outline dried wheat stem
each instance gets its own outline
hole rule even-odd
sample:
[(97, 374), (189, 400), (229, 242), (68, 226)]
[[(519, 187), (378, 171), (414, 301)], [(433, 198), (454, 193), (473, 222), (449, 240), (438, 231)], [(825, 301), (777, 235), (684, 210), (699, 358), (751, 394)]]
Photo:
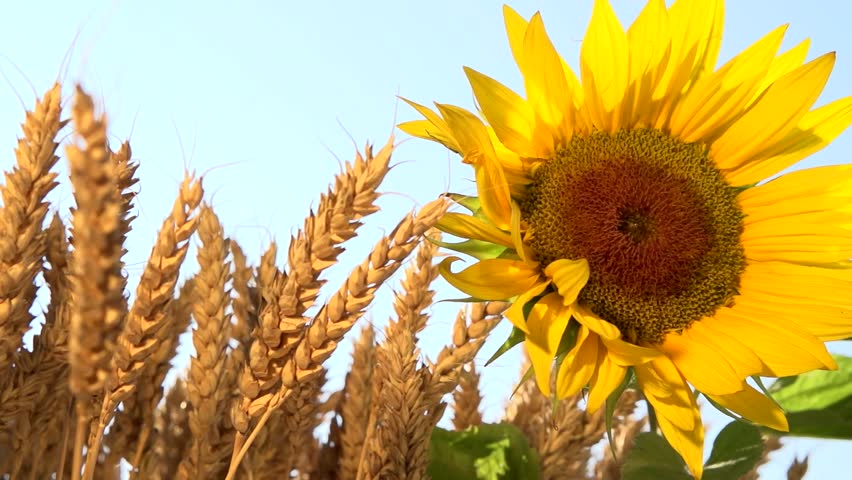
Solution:
[(32, 319), (29, 310), (35, 297), (34, 279), (40, 270), (45, 248), (45, 243), (42, 226), (49, 205), (44, 201), (48, 192), (54, 188), (56, 173), (49, 172), (57, 162), (55, 136), (66, 122), (60, 121), (61, 105), (60, 85), (56, 84), (37, 102), (33, 111), (27, 112), (25, 121), (22, 125), (23, 137), (19, 139), (15, 151), (17, 162), (11, 173), (5, 173), (6, 184), (0, 187), (3, 203), (0, 209), (0, 373), (0, 383), (21, 344), (23, 334), (27, 330)]
[(200, 269), (194, 280), (193, 291), (193, 315), (197, 325), (193, 333), (193, 343), (196, 352), (191, 361), (187, 386), (187, 396), (193, 408), (189, 414), (189, 425), (192, 437), (189, 453), (179, 465), (179, 478), (187, 479), (204, 478), (217, 478), (229, 452), (225, 449), (219, 423), (225, 412), (230, 393), (222, 384), (229, 334), (230, 314), (225, 312), (229, 308), (230, 292), (227, 288), (230, 278), (230, 264), (227, 260), (229, 249), (222, 227), (215, 213), (204, 204), (200, 211), (198, 233), (202, 243), (197, 256)]

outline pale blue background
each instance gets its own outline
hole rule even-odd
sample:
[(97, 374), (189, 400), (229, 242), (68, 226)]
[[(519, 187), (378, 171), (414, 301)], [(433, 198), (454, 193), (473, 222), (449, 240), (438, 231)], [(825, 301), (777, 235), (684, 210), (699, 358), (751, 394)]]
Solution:
[[(140, 160), (141, 192), (136, 202), (140, 215), (129, 238), (128, 271), (138, 277), (163, 216), (168, 212), (184, 167), (206, 172), (206, 190), (229, 235), (236, 236), (254, 260), (273, 237), (281, 241), (284, 253), (286, 242), (338, 168), (338, 159), (351, 159), (355, 142), (361, 146), (367, 138), (382, 145), (396, 121), (418, 118), (394, 97), (398, 93), (423, 103), (435, 100), (472, 107), (472, 98), (461, 67), (467, 64), (518, 89), (521, 84), (504, 37), (500, 1), (359, 2), (221, 1), (88, 1), (4, 1), (0, 13), (0, 69), (10, 80), (0, 86), (0, 143), (5, 153), (2, 169), (11, 167), (15, 136), (24, 113), (18, 96), (28, 108), (58, 77), (70, 86), (79, 81), (106, 104), (115, 141), (131, 136), (135, 157)], [(813, 39), (811, 56), (837, 49), (838, 64), (820, 103), (852, 94), (852, 34), (846, 2), (747, 1), (728, 2), (722, 60), (726, 60), (779, 24), (792, 22), (785, 45), (789, 47), (808, 36)], [(446, 191), (473, 192), (469, 171), (442, 148), (423, 141), (405, 141), (399, 148), (380, 203), (384, 211), (370, 219), (329, 280), (335, 289), (346, 267), (360, 261), (374, 241), (406, 211)], [(541, 9), (554, 42), (569, 62), (576, 67), (580, 43), (590, 16), (593, 0), (516, 1), (513, 6), (526, 17)], [(852, 443), (793, 440), (763, 471), (765, 479), (783, 478), (792, 456), (811, 455), (810, 479), (841, 478)], [(499, 419), (506, 395), (517, 376), (518, 355), (508, 355), (482, 373), (487, 420)], [(423, 355), (432, 357), (450, 338), (454, 306), (439, 305), (422, 342)], [(807, 161), (807, 165), (848, 162), (852, 136), (847, 134)], [(329, 387), (339, 388), (348, 360), (348, 341), (331, 363)], [(390, 287), (384, 287), (369, 321), (381, 328), (390, 312)], [(626, 27), (645, 3), (640, 0), (620, 0), (613, 4)], [(65, 216), (73, 198), (66, 181), (52, 195)], [(707, 415), (711, 434), (726, 423), (725, 416)], [(459, 296), (441, 284), (439, 298)], [(184, 364), (192, 346), (184, 346), (180, 363)]]

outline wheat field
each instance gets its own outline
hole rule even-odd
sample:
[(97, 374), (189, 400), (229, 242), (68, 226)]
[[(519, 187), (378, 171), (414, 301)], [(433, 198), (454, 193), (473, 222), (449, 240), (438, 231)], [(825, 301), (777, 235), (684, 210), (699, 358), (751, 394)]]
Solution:
[[(430, 439), (440, 421), (459, 431), (483, 424), (477, 355), (508, 305), (498, 302), (463, 305), (446, 334), (446, 345), (431, 361), (419, 351), (418, 337), (429, 323), (437, 272), (433, 225), (449, 206), (441, 195), (387, 227), (387, 232), (337, 286), (326, 284), (324, 273), (336, 268), (343, 249), (377, 207), (382, 182), (389, 173), (394, 140), (375, 150), (369, 145), (342, 168), (286, 245), (269, 244), (260, 258), (247, 258), (237, 239), (228, 237), (206, 195), (201, 176), (186, 172), (132, 293), (128, 289), (125, 240), (139, 208), (135, 203), (138, 164), (128, 142), (110, 146), (107, 121), (81, 87), (65, 95), (57, 83), (24, 116), (13, 165), (6, 167), (0, 212), (0, 476), (12, 479), (379, 479), (428, 479)], [(580, 396), (554, 405), (529, 381), (522, 383), (506, 405), (504, 421), (516, 426), (534, 451), (542, 479), (621, 479), (621, 464), (648, 421), (637, 408), (639, 394), (629, 390), (614, 409), (611, 448), (594, 449), (606, 438), (603, 412), (585, 414)], [(332, 392), (326, 385), (326, 364), (342, 341), (354, 343), (343, 388)], [(377, 290), (388, 282), (393, 290), (393, 317), (380, 332), (367, 320)], [(59, 155), (67, 162), (74, 203), (69, 212), (47, 202), (46, 197), (57, 184)], [(173, 385), (164, 388), (182, 334), (191, 330), (192, 358)], [(197, 272), (181, 268), (193, 243), (197, 246)], [(791, 465), (787, 478), (800, 479), (807, 469), (807, 460)], [(763, 461), (781, 445), (776, 438), (766, 438)], [(32, 330), (36, 333), (31, 342), (22, 340)], [(743, 478), (758, 478), (754, 470)]]

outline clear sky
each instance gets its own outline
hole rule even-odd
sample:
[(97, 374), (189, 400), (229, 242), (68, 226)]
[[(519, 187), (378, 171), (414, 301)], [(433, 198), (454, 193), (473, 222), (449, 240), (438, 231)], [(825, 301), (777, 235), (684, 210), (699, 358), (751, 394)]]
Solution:
[[(462, 68), (466, 64), (519, 90), (522, 85), (504, 36), (500, 1), (435, 0), (427, 2), (378, 1), (174, 1), (84, 0), (74, 1), (3, 1), (0, 19), (0, 69), (9, 80), (0, 85), (0, 130), (6, 158), (0, 166), (9, 168), (14, 159), (12, 150), (23, 116), (21, 98), (27, 107), (59, 77), (69, 86), (78, 81), (104, 101), (116, 142), (130, 135), (135, 157), (140, 160), (141, 192), (136, 202), (140, 215), (134, 223), (126, 259), (132, 277), (139, 274), (162, 219), (168, 212), (185, 165), (206, 174), (207, 193), (227, 229), (255, 259), (273, 237), (284, 245), (338, 168), (338, 159), (351, 159), (355, 146), (370, 140), (382, 145), (397, 120), (416, 119), (416, 114), (396, 100), (397, 93), (425, 104), (433, 100), (474, 107)], [(852, 94), (852, 36), (849, 5), (838, 0), (810, 2), (728, 1), (721, 60), (726, 60), (780, 24), (791, 22), (784, 47), (812, 38), (811, 57), (837, 49), (837, 65), (819, 104)], [(440, 146), (415, 140), (402, 143), (394, 157), (397, 164), (384, 186), (383, 211), (370, 219), (344, 257), (343, 267), (328, 277), (334, 289), (349, 265), (359, 262), (377, 238), (408, 210), (446, 191), (474, 192), (470, 172)], [(517, 1), (511, 5), (526, 17), (541, 9), (552, 39), (570, 64), (576, 68), (579, 48), (591, 11), (593, 0)], [(811, 454), (811, 478), (833, 478), (852, 452), (852, 443), (806, 441), (792, 441), (763, 472), (766, 478), (781, 478), (793, 455)], [(516, 355), (509, 355), (483, 371), (487, 419), (497, 419), (518, 369)], [(450, 338), (454, 307), (439, 304), (422, 345), (424, 354), (433, 356)], [(802, 165), (849, 162), (852, 134), (847, 133)], [(644, 4), (642, 0), (613, 0), (613, 5), (626, 27)], [(339, 387), (348, 361), (346, 344), (331, 365), (329, 386)], [(381, 327), (389, 314), (390, 289), (385, 287), (369, 320)], [(52, 196), (66, 216), (73, 199), (67, 181)], [(713, 433), (726, 422), (725, 417), (708, 415)], [(441, 283), (439, 298), (461, 296)], [(489, 355), (497, 346), (484, 347)]]

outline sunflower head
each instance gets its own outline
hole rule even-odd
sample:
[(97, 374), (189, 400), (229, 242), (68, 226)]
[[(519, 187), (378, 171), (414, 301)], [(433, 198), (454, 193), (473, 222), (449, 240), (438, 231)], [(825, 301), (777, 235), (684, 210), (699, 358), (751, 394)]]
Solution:
[(588, 390), (587, 409), (596, 411), (630, 377), (656, 412), (660, 428), (697, 478), (702, 472), (703, 429), (694, 391), (701, 392), (720, 406), (751, 421), (783, 431), (788, 427), (782, 410), (748, 383), (749, 376), (789, 376), (820, 368), (837, 368), (823, 342), (852, 336), (852, 167), (844, 165), (797, 171), (768, 180), (833, 141), (852, 121), (852, 97), (813, 108), (835, 63), (833, 52), (806, 61), (808, 41), (778, 54), (786, 27), (777, 28), (722, 65), (717, 67), (723, 16), (722, 0), (677, 0), (670, 8), (661, 0), (650, 0), (633, 24), (624, 31), (607, 0), (597, 0), (581, 49), (578, 77), (554, 48), (538, 13), (527, 20), (507, 6), (503, 11), (510, 49), (523, 76), (524, 96), (481, 73), (465, 68), (479, 108), (479, 116), (457, 106), (436, 104), (437, 111), (407, 100), (425, 118), (400, 125), (409, 134), (443, 143), (473, 168), (478, 197), (456, 197), (472, 214), (448, 213), (439, 223), (440, 229), (465, 241), (443, 245), (479, 260), (458, 273), (451, 270), (456, 257), (447, 258), (439, 267), (447, 281), (476, 299), (512, 301), (506, 316), (523, 335), (537, 383), (544, 393), (561, 398)]

